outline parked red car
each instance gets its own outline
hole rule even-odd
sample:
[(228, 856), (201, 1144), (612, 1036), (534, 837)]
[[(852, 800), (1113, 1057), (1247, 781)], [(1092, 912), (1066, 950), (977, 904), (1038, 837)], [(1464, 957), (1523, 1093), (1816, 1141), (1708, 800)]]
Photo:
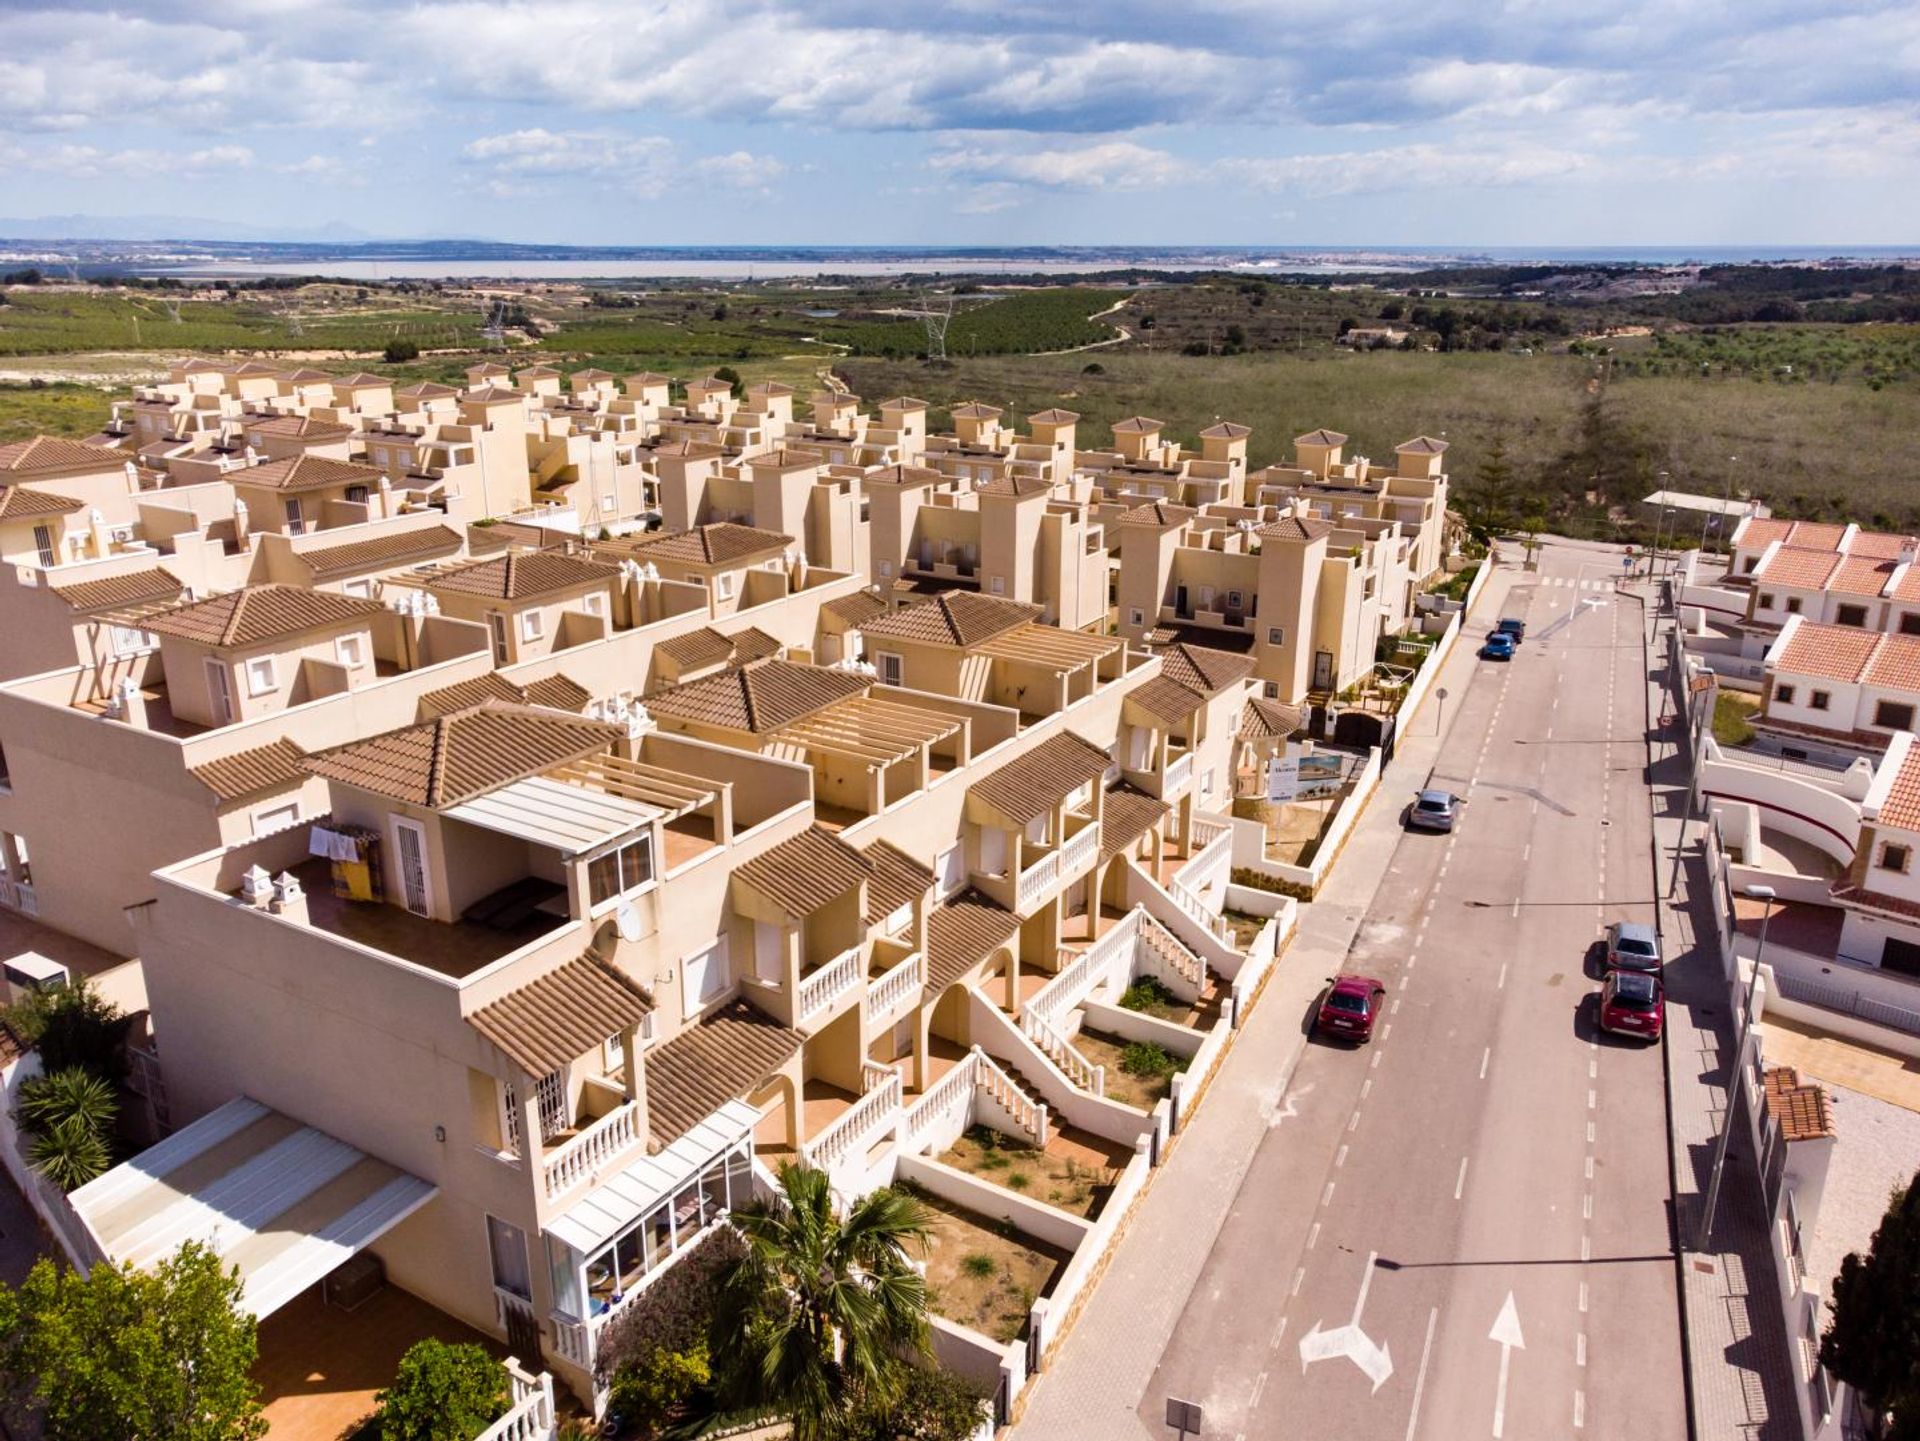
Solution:
[(1664, 1017), (1664, 990), (1661, 980), (1655, 975), (1643, 972), (1615, 970), (1608, 973), (1601, 989), (1599, 1022), (1602, 1029), (1616, 1034), (1654, 1041), (1660, 1040)]
[(1374, 1022), (1384, 1003), (1385, 987), (1381, 981), (1370, 977), (1355, 975), (1342, 975), (1334, 978), (1318, 1012), (1316, 1028), (1326, 1036), (1358, 1041), (1370, 1041)]

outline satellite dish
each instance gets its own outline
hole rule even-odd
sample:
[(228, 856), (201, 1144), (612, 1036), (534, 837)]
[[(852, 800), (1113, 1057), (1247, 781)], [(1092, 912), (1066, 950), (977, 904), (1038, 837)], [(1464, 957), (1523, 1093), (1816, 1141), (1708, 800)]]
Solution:
[(621, 938), (629, 942), (637, 942), (642, 938), (643, 932), (640, 918), (637, 911), (631, 903), (623, 902), (617, 909), (615, 917), (617, 929)]

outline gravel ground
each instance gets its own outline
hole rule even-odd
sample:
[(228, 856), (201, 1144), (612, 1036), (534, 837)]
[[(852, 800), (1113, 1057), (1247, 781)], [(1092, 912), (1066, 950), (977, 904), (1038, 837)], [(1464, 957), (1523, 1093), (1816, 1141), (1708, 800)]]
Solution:
[(1837, 1137), (1816, 1226), (1808, 1243), (1808, 1284), (1825, 1296), (1848, 1251), (1865, 1251), (1886, 1209), (1890, 1193), (1920, 1170), (1920, 1114), (1854, 1091), (1828, 1085), (1834, 1104)]

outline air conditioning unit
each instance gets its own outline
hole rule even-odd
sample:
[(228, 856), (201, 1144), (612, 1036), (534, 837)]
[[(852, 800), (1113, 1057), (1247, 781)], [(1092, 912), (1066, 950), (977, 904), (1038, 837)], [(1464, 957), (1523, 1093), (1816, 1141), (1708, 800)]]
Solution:
[(65, 965), (33, 952), (25, 952), (4, 962), (4, 976), (8, 1003), (21, 1004), (31, 993), (64, 987), (71, 981), (70, 973)]

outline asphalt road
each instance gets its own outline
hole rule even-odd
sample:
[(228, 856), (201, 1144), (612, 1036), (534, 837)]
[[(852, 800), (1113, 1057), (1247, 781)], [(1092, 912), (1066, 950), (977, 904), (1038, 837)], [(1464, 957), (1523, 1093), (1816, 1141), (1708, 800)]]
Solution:
[[(1164, 1397), (1200, 1401), (1206, 1437), (1505, 1438), (1589, 1436), (1659, 1441), (1687, 1434), (1661, 1056), (1643, 1044), (1600, 1036), (1594, 1023), (1595, 944), (1607, 920), (1653, 918), (1654, 879), (1645, 775), (1646, 687), (1639, 602), (1613, 593), (1618, 554), (1558, 546), (1545, 552), (1541, 576), (1511, 592), (1505, 613), (1525, 613), (1529, 636), (1513, 663), (1478, 663), (1430, 782), (1467, 798), (1453, 836), (1404, 834), (1344, 968), (1386, 983), (1389, 1006), (1370, 1046), (1310, 1043), (1259, 1147), (1139, 1409), (1149, 1433), (1165, 1436)], [(1469, 626), (1473, 643), (1496, 616)]]

